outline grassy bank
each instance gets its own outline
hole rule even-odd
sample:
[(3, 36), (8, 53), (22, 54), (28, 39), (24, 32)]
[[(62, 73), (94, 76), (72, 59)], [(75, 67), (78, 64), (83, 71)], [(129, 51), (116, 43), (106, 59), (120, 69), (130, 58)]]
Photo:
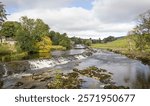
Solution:
[(5, 55), (13, 53), (15, 50), (12, 49), (15, 47), (7, 44), (0, 44), (0, 55)]
[(114, 51), (113, 52), (125, 55), (130, 58), (136, 59), (140, 60), (144, 63), (150, 64), (150, 51), (149, 49), (143, 50), (145, 51), (140, 51), (135, 48), (135, 44), (133, 41), (130, 45), (129, 43), (129, 39), (128, 37), (124, 37), (126, 38), (119, 39), (115, 41), (107, 43), (101, 44), (94, 44), (90, 47), (100, 49), (106, 49), (110, 51)]
[(57, 45), (52, 45), (51, 50), (66, 50), (66, 47), (61, 46)]

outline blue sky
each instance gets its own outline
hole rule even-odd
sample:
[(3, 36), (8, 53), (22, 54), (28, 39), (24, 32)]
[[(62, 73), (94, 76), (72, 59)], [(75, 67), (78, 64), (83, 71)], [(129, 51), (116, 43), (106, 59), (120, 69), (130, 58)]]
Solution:
[(8, 20), (15, 21), (19, 21), (20, 16), (27, 16), (30, 18), (40, 18), (46, 23), (50, 26), (51, 30), (53, 30), (58, 31), (62, 33), (67, 32), (70, 37), (75, 36), (81, 37), (84, 38), (104, 38), (111, 35), (112, 36), (123, 36), (127, 35), (128, 31), (132, 30), (132, 28), (134, 28), (136, 21), (135, 19), (142, 13), (150, 9), (150, 0), (1, 0), (6, 6), (7, 11), (10, 15), (8, 16)]
[(91, 10), (92, 8), (92, 1), (94, 0), (75, 0), (71, 3), (71, 7), (80, 7), (84, 8), (88, 10)]

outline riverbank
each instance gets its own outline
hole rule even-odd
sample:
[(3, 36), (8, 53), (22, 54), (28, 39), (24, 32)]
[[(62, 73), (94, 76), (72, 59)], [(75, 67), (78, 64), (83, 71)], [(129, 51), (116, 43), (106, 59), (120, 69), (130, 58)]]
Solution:
[(90, 47), (96, 49), (103, 49), (113, 52), (124, 55), (130, 58), (142, 61), (144, 64), (149, 64), (150, 66), (150, 51), (149, 49), (141, 51), (140, 51), (135, 48), (135, 45), (132, 41), (132, 45), (129, 46), (131, 46), (129, 49), (128, 38), (122, 38), (124, 39), (120, 39), (112, 42), (101, 44), (94, 44)]
[(140, 60), (141, 61), (145, 64), (149, 64), (150, 66), (150, 53), (148, 52), (143, 52), (145, 51), (141, 52), (137, 50), (131, 51), (130, 51), (124, 48), (118, 48), (104, 47), (106, 48), (102, 47), (93, 47), (92, 45), (92, 48), (97, 49), (104, 49), (115, 53), (124, 55), (132, 59)]
[(115, 49), (108, 48), (107, 50), (117, 53), (124, 55), (130, 58), (142, 61), (144, 64), (149, 64), (150, 66), (150, 53), (146, 52), (134, 51), (129, 51), (125, 50)]

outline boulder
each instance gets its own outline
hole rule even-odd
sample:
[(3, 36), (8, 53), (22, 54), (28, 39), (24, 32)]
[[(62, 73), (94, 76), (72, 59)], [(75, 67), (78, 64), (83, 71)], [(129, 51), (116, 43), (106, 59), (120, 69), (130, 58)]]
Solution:
[(10, 75), (14, 73), (19, 73), (24, 72), (30, 69), (30, 66), (28, 62), (26, 61), (14, 61), (16, 62), (11, 62), (5, 63), (8, 71), (9, 76)]
[(0, 63), (0, 78), (4, 75), (5, 71), (4, 70), (3, 65), (4, 64)]
[(3, 81), (0, 80), (0, 88), (4, 87), (3, 86)]

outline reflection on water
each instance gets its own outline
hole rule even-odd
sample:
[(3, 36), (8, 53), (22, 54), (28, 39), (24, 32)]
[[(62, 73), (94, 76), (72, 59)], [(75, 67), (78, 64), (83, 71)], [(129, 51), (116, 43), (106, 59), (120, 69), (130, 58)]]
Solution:
[(98, 53), (91, 57), (86, 60), (82, 61), (77, 68), (81, 68), (82, 69), (89, 66), (93, 65), (107, 70), (113, 73), (113, 78), (117, 85), (122, 85), (129, 86), (131, 88), (150, 88), (150, 66), (142, 64), (140, 61), (130, 59), (124, 56), (117, 54), (116, 54), (109, 52), (101, 52), (103, 53)]
[(11, 61), (22, 60), (35, 59), (40, 59), (51, 58), (52, 57), (51, 53), (36, 53), (32, 54), (26, 54), (22, 55), (18, 54), (4, 55), (5, 56), (0, 55), (0, 62), (7, 62)]
[(72, 50), (62, 51), (58, 50), (54, 51), (52, 51), (52, 54), (51, 52), (52, 56), (67, 56), (74, 55), (81, 54), (86, 50), (84, 49), (70, 49)]

